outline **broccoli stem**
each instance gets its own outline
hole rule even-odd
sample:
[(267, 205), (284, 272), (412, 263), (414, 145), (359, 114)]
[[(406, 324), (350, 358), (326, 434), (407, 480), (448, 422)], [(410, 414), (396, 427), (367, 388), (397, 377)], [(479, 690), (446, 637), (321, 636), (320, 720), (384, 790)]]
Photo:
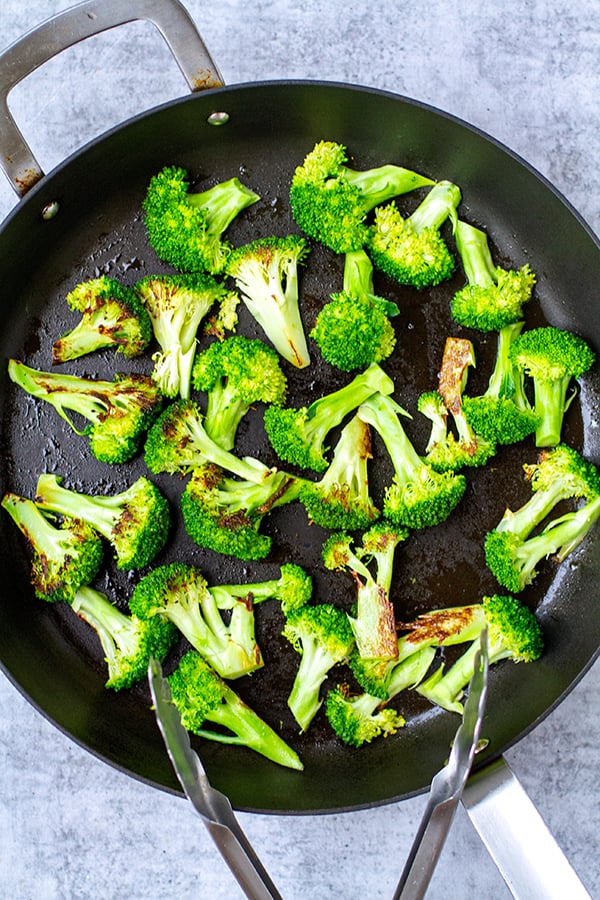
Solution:
[(458, 219), (455, 229), (455, 234), (457, 247), (468, 283), (484, 288), (490, 287), (496, 283), (496, 268), (493, 262), (486, 234), (482, 231)]
[(2, 500), (2, 505), (39, 555), (53, 560), (63, 558), (65, 551), (65, 535), (60, 529), (53, 526), (34, 502), (11, 493), (7, 493)]
[(335, 392), (319, 398), (309, 406), (307, 418), (312, 432), (321, 434), (323, 440), (332, 428), (341, 422), (347, 414), (371, 397), (375, 397), (380, 393), (390, 394), (394, 389), (394, 384), (391, 378), (382, 370), (378, 364), (373, 363), (363, 372), (353, 378), (351, 382)]
[(570, 403), (571, 398), (567, 401), (567, 393), (571, 380), (571, 375), (551, 381), (534, 378), (534, 404), (535, 412), (540, 416), (535, 435), (536, 447), (552, 447), (560, 442), (564, 415)]
[[(417, 692), (428, 698), (432, 702), (447, 710), (461, 714), (463, 710), (461, 700), (465, 687), (470, 681), (475, 669), (475, 660), (480, 648), (480, 640), (476, 639), (470, 646), (445, 674), (443, 665), (435, 671), (431, 677), (416, 688)], [(492, 649), (490, 645), (488, 660), (489, 665), (496, 661), (492, 653)]]
[(83, 435), (87, 433), (87, 426), (82, 429), (77, 428), (65, 411), (65, 407), (70, 410), (79, 414), (89, 421), (97, 422), (107, 410), (107, 404), (103, 400), (101, 390), (104, 384), (84, 385), (79, 377), (65, 374), (41, 373), (11, 358), (8, 364), (8, 372), (11, 379), (33, 397), (49, 402), (70, 426), (76, 434)]
[(524, 541), (535, 527), (541, 523), (546, 516), (550, 514), (556, 505), (565, 498), (565, 484), (559, 477), (554, 480), (545, 484), (544, 488), (534, 492), (528, 501), (515, 512), (507, 510), (495, 529), (499, 532), (507, 532)]
[(418, 234), (428, 228), (438, 229), (449, 217), (455, 229), (457, 220), (456, 208), (461, 198), (460, 189), (453, 183), (446, 181), (436, 183), (423, 200), (408, 218), (413, 229)]
[(346, 182), (359, 190), (361, 195), (361, 205), (366, 212), (394, 197), (408, 192), (419, 187), (434, 184), (432, 180), (413, 171), (394, 165), (384, 165), (362, 171), (355, 170), (345, 167), (341, 167), (341, 175)]
[(556, 554), (558, 562), (562, 562), (583, 540), (600, 516), (600, 498), (596, 498), (577, 510), (551, 522), (549, 526), (538, 535), (526, 541), (524, 545), (516, 551), (517, 562), (520, 563), (520, 574), (528, 576), (524, 583), (531, 580), (538, 562), (542, 559)]
[(235, 437), (239, 425), (248, 409), (248, 404), (235, 396), (225, 383), (216, 381), (208, 393), (204, 424), (207, 434), (226, 450), (232, 450), (235, 444)]
[(510, 348), (514, 340), (520, 333), (524, 325), (523, 320), (506, 325), (498, 331), (498, 340), (496, 362), (488, 383), (488, 387), (484, 396), (493, 399), (510, 399), (521, 412), (530, 410), (531, 406), (525, 393), (524, 384), (524, 373), (515, 366), (510, 358)]
[(39, 476), (36, 490), (45, 507), (59, 512), (70, 517), (82, 519), (92, 526), (109, 541), (113, 532), (124, 512), (126, 507), (126, 500), (123, 494), (119, 494), (111, 496), (92, 496), (74, 492), (61, 486), (56, 476), (46, 473)]
[(330, 653), (323, 649), (319, 642), (305, 635), (302, 640), (302, 653), (300, 657), (300, 662), (292, 688), (288, 698), (288, 705), (303, 732), (307, 729), (322, 704), (319, 694), (321, 686), (325, 680), (332, 665), (332, 658)]
[(424, 467), (424, 463), (414, 448), (403, 428), (398, 418), (398, 413), (406, 415), (405, 411), (392, 400), (379, 394), (374, 394), (368, 400), (361, 405), (359, 412), (361, 420), (372, 425), (379, 433), (391, 458), (392, 464), (399, 481), (404, 484), (418, 479), (419, 473)]
[(232, 178), (200, 193), (187, 193), (187, 201), (192, 207), (205, 209), (207, 216), (207, 232), (214, 237), (218, 239), (242, 210), (255, 202), (258, 198), (256, 194), (240, 182), (238, 178)]
[(103, 650), (106, 655), (109, 671), (112, 671), (112, 663), (117, 660), (117, 647), (123, 656), (134, 657), (139, 651), (139, 639), (136, 628), (131, 619), (108, 600), (105, 595), (89, 587), (80, 588), (71, 604), (73, 610), (97, 632)]

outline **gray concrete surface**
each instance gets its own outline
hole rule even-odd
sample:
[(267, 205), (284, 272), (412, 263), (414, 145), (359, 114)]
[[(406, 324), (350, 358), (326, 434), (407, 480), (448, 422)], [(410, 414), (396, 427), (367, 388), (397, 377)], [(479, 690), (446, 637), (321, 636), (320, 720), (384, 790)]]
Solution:
[[(218, 4), (189, 0), (187, 5), (229, 84), (273, 78), (304, 78), (342, 81), (388, 89), (430, 103), (484, 129), (527, 159), (564, 194), (592, 227), (598, 230), (600, 8), (595, 0), (485, 3), (481, 0), (428, 0), (414, 5), (397, 0), (345, 2), (223, 0)], [(0, 897), (18, 900), (143, 900), (177, 900), (186, 896), (213, 900), (241, 896), (238, 888), (197, 818), (184, 802), (139, 783), (93, 758), (48, 724), (4, 678), (0, 676)], [(53, 61), (12, 92), (11, 106), (46, 171), (87, 140), (137, 112), (185, 93), (185, 85), (151, 26), (136, 24), (97, 38)], [(290, 900), (391, 897), (425, 803), (422, 796), (393, 806), (328, 816), (290, 817), (241, 814), (242, 823), (284, 896)], [(559, 708), (506, 756), (592, 895), (600, 898), (599, 708), (600, 669), (597, 663)], [(510, 895), (463, 811), (459, 812), (428, 893), (432, 900), (477, 896), (497, 900)], [(0, 10), (0, 46), (5, 47), (35, 24), (70, 5), (60, 0), (4, 0)], [(0, 213), (3, 218), (17, 200), (0, 177)]]

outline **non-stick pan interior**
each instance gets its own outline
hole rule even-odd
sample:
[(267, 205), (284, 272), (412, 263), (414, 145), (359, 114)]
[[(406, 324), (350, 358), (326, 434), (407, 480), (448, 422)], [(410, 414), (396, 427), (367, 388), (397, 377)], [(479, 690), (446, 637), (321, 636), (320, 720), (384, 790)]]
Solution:
[[(529, 261), (537, 276), (536, 297), (526, 318), (529, 326), (547, 321), (578, 332), (600, 349), (600, 313), (596, 298), (598, 246), (583, 223), (561, 198), (525, 164), (482, 134), (436, 111), (389, 94), (333, 85), (282, 82), (222, 89), (169, 104), (116, 129), (68, 161), (32, 191), (6, 223), (0, 235), (2, 290), (2, 358), (16, 357), (39, 369), (51, 368), (51, 342), (75, 323), (76, 316), (66, 309), (64, 294), (79, 281), (106, 273), (130, 285), (147, 274), (168, 271), (147, 245), (140, 206), (149, 178), (165, 164), (183, 165), (202, 189), (236, 174), (261, 195), (262, 200), (241, 215), (228, 232), (233, 243), (298, 230), (290, 218), (287, 198), (291, 173), (318, 139), (344, 142), (357, 169), (393, 161), (435, 178), (455, 181), (463, 190), (462, 217), (487, 230), (498, 262), (517, 266)], [(394, 800), (423, 790), (446, 757), (459, 717), (434, 709), (415, 695), (400, 698), (408, 726), (396, 735), (353, 751), (332, 738), (321, 711), (306, 734), (298, 735), (286, 703), (298, 658), (281, 635), (282, 617), (274, 603), (257, 610), (257, 627), (267, 666), (235, 687), (298, 751), (306, 765), (303, 773), (285, 771), (246, 750), (197, 740), (211, 781), (229, 795), (237, 808), (284, 813), (354, 808)], [(134, 776), (168, 790), (179, 790), (152, 714), (146, 685), (118, 694), (104, 689), (105, 669), (96, 635), (67, 608), (35, 600), (29, 585), (29, 559), (20, 535), (6, 514), (0, 520), (0, 572), (3, 610), (0, 655), (6, 673), (32, 702), (59, 727), (92, 752)], [(482, 733), (490, 741), (479, 762), (499, 754), (547, 713), (593, 661), (600, 635), (594, 593), (600, 572), (599, 538), (595, 533), (560, 569), (549, 561), (524, 599), (537, 611), (546, 636), (546, 653), (535, 666), (500, 664), (492, 670), (488, 709)], [(393, 599), (402, 620), (434, 607), (475, 602), (498, 588), (483, 562), (482, 539), (508, 506), (515, 506), (528, 496), (521, 465), (537, 458), (532, 441), (501, 450), (490, 466), (467, 473), (468, 492), (452, 519), (438, 528), (414, 534), (398, 549)], [(40, 471), (56, 472), (72, 488), (93, 493), (121, 490), (146, 471), (141, 457), (117, 468), (100, 464), (54, 411), (16, 391), (1, 368), (2, 488), (31, 497)], [(428, 430), (415, 412), (418, 393), (435, 387), (446, 335), (472, 338), (478, 365), (469, 382), (469, 394), (485, 387), (495, 351), (495, 341), (457, 327), (449, 315), (449, 299), (464, 280), (460, 270), (449, 283), (426, 293), (400, 289), (376, 274), (376, 291), (398, 302), (397, 351), (383, 366), (396, 379), (396, 400), (414, 415), (405, 428), (421, 450)], [(309, 523), (299, 504), (273, 512), (262, 528), (273, 537), (273, 553), (263, 562), (243, 563), (197, 548), (186, 536), (177, 510), (184, 481), (163, 475), (155, 480), (170, 498), (176, 523), (170, 544), (156, 563), (176, 558), (199, 565), (212, 583), (257, 581), (277, 575), (279, 563), (292, 559), (313, 573), (316, 598), (351, 608), (352, 579), (323, 571), (319, 554), (326, 532)], [(315, 246), (301, 277), (302, 309), (307, 332), (331, 292), (340, 288), (343, 259)], [(597, 369), (583, 381), (579, 402), (571, 407), (564, 437), (596, 463), (600, 457)], [(302, 373), (287, 367), (291, 405), (303, 405), (349, 380), (323, 363), (311, 342), (313, 365)], [(150, 372), (150, 357), (128, 363), (104, 351), (61, 367), (76, 374), (111, 378), (116, 369)], [(237, 450), (275, 463), (257, 411), (244, 421)], [(121, 573), (109, 562), (97, 585), (124, 607), (139, 574)], [(373, 492), (380, 493), (391, 473), (383, 447), (375, 440), (372, 473)], [(245, 334), (260, 336), (259, 329), (242, 310), (239, 321)], [(40, 213), (52, 200), (59, 203), (59, 214), (46, 221)], [(227, 112), (230, 120), (222, 126), (208, 124), (212, 112)]]

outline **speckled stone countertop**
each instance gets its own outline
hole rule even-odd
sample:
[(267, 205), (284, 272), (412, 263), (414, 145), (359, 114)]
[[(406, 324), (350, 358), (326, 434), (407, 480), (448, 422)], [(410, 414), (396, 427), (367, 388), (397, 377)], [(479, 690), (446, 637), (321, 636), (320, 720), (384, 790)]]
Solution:
[[(520, 154), (561, 191), (594, 230), (599, 227), (599, 110), (600, 8), (594, 0), (496, 3), (433, 0), (412, 4), (389, 0), (377, 3), (304, 0), (223, 0), (218, 4), (189, 0), (186, 4), (228, 84), (283, 78), (331, 80), (386, 89), (428, 103), (475, 125)], [(0, 897), (21, 900), (155, 900), (201, 897), (213, 900), (242, 895), (201, 824), (185, 802), (136, 781), (100, 762), (49, 724), (4, 677), (0, 678)], [(137, 113), (184, 94), (186, 85), (151, 26), (135, 23), (66, 52), (25, 81), (11, 94), (11, 107), (46, 172), (89, 139)], [(384, 898), (392, 895), (426, 801), (419, 796), (396, 805), (332, 815), (294, 817), (240, 814), (242, 824), (285, 898)], [(558, 708), (505, 755), (593, 897), (600, 897), (599, 715), (600, 669), (597, 662)], [(511, 896), (461, 807), (427, 895), (434, 900), (477, 896), (496, 899)], [(40, 21), (70, 5), (60, 0), (4, 0), (0, 10), (0, 44), (3, 48)], [(0, 214), (3, 218), (17, 201), (3, 176), (0, 180)]]

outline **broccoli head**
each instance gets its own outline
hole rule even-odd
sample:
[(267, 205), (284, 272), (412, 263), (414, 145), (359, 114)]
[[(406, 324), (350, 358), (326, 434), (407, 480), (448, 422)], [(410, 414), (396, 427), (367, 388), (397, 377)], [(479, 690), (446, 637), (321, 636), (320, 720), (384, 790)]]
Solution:
[[(82, 378), (70, 375), (37, 371), (16, 360), (9, 360), (8, 371), (11, 380), (32, 396), (48, 402), (77, 434), (89, 437), (91, 451), (98, 460), (111, 464), (126, 462), (136, 454), (145, 435), (159, 413), (164, 401), (153, 381), (144, 375), (116, 373), (113, 382)], [(77, 427), (68, 414), (67, 410), (78, 414), (88, 421), (88, 425), (82, 429)]]
[(70, 308), (83, 314), (76, 326), (54, 342), (52, 348), (52, 363), (57, 364), (78, 358), (99, 349), (113, 346), (127, 358), (137, 357), (142, 354), (152, 339), (152, 326), (149, 316), (134, 292), (108, 276), (102, 276), (79, 284), (67, 294), (66, 301)]
[(451, 306), (453, 318), (462, 326), (488, 332), (502, 330), (506, 325), (522, 320), (524, 304), (530, 300), (536, 278), (528, 263), (517, 270), (508, 270), (494, 264), (486, 235), (483, 231), (458, 219), (455, 230), (457, 247), (468, 283), (454, 295)]
[(197, 390), (207, 392), (207, 402), (204, 420), (204, 427), (210, 437), (226, 450), (233, 450), (238, 426), (243, 418), (253, 405), (260, 403), (281, 405), (284, 401), (287, 389), (287, 379), (280, 366), (278, 353), (260, 340), (239, 335), (220, 342), (215, 342), (196, 357), (192, 374), (193, 385)]
[(432, 184), (432, 180), (399, 166), (386, 165), (361, 171), (349, 168), (346, 147), (336, 142), (319, 141), (294, 171), (290, 188), (290, 201), (293, 217), (303, 232), (339, 254), (359, 249), (365, 244), (367, 236), (365, 221), (368, 212), (379, 204), (419, 187)]
[[(178, 710), (183, 724), (186, 729), (206, 739), (247, 747), (280, 765), (301, 771), (303, 766), (296, 752), (239, 697), (196, 651), (192, 650), (183, 656), (175, 672), (167, 678), (174, 703)], [(205, 723), (213, 723), (226, 730), (215, 731), (205, 727)]]
[(123, 491), (112, 495), (90, 495), (65, 488), (57, 476), (43, 473), (38, 479), (36, 490), (36, 501), (40, 507), (65, 516), (77, 517), (88, 523), (112, 545), (119, 569), (137, 569), (148, 565), (165, 546), (169, 533), (171, 518), (168, 501), (157, 487), (143, 475)]
[(450, 182), (442, 181), (435, 184), (418, 206), (408, 217), (404, 218), (395, 204), (391, 203), (376, 209), (374, 222), (368, 231), (367, 250), (376, 268), (397, 282), (420, 289), (437, 285), (451, 276), (455, 267), (454, 258), (440, 232), (441, 225), (448, 219), (455, 225), (456, 221), (456, 209), (461, 199), (460, 189)]
[(62, 601), (71, 602), (79, 589), (93, 581), (100, 569), (103, 559), (103, 547), (99, 536), (90, 526), (79, 518), (65, 517), (59, 525), (50, 520), (33, 501), (9, 492), (4, 495), (1, 506), (7, 511), (26, 539), (32, 551), (31, 570), (31, 582), (36, 596), (50, 602)]
[(206, 271), (213, 274), (221, 273), (224, 269), (232, 247), (224, 238), (224, 233), (231, 223), (242, 210), (260, 199), (258, 195), (235, 178), (230, 179), (201, 192), (189, 191), (188, 174), (184, 168), (168, 165), (151, 179), (142, 205), (145, 215), (145, 224), (150, 244), (159, 258), (181, 271), (188, 272)]

